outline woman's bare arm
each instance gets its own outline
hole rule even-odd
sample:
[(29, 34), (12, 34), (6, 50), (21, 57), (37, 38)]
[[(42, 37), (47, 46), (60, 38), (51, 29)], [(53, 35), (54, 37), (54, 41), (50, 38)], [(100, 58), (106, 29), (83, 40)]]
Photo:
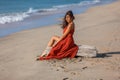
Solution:
[(73, 22), (68, 25), (66, 30), (60, 38), (60, 40), (59, 41), (66, 37), (71, 30), (72, 30), (74, 26)]

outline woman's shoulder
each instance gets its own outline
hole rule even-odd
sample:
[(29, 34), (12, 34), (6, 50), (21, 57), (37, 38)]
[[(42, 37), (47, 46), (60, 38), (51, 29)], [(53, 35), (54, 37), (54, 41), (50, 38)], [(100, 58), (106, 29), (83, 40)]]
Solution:
[(74, 27), (75, 26), (74, 22), (72, 22), (68, 24), (69, 26)]
[(73, 26), (74, 24), (74, 22), (71, 22), (68, 24)]
[(74, 22), (73, 22), (69, 23), (69, 24), (73, 29), (75, 25)]
[(68, 24), (68, 26), (72, 31), (74, 28), (74, 22), (72, 22)]

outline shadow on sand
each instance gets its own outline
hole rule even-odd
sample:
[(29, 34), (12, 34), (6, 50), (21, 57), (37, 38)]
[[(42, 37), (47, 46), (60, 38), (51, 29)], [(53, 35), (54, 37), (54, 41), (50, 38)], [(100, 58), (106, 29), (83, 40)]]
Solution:
[(120, 54), (120, 52), (108, 52), (106, 53), (98, 53), (96, 57), (97, 58), (101, 58), (108, 57), (112, 57), (112, 55), (116, 54)]
[[(116, 54), (120, 54), (120, 51), (116, 52), (111, 52), (103, 53), (99, 53), (95, 56), (97, 57), (91, 57), (94, 58), (103, 58), (108, 57), (112, 57), (112, 55)], [(81, 56), (75, 56), (75, 58), (79, 58)], [(85, 58), (83, 57), (82, 57), (80, 58)]]

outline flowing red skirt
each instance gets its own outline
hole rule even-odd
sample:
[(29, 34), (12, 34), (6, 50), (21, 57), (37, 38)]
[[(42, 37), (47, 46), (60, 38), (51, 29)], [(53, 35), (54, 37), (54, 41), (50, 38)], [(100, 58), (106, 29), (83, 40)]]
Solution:
[[(74, 42), (73, 36), (74, 30), (75, 29), (71, 30), (67, 36), (63, 39), (60, 41), (53, 47), (52, 48), (49, 53), (48, 56), (44, 57), (40, 57), (40, 60), (44, 60), (55, 59), (60, 59), (68, 57), (69, 58), (74, 58), (76, 56), (78, 49), (78, 47)], [(66, 28), (63, 30), (63, 34), (65, 32)]]

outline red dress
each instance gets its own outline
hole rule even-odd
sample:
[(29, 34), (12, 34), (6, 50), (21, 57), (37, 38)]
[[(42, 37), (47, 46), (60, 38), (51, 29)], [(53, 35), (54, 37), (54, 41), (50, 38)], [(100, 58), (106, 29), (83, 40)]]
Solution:
[[(54, 46), (52, 48), (49, 53), (46, 57), (40, 57), (40, 60), (56, 59), (60, 59), (68, 57), (70, 58), (74, 58), (77, 53), (78, 49), (78, 47), (74, 42), (73, 36), (74, 32), (74, 27), (68, 34), (66, 37), (61, 40)], [(67, 28), (66, 26), (63, 30), (63, 34)]]

